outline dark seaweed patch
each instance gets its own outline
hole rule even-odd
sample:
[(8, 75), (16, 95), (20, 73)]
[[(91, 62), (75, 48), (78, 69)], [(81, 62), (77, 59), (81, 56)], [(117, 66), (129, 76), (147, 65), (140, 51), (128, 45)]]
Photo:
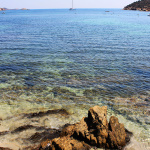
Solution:
[(34, 126), (30, 125), (23, 125), (25, 126), (21, 126), (12, 131), (11, 133), (15, 133), (24, 131), (25, 130), (35, 128)]
[(45, 112), (41, 112), (35, 113), (25, 114), (26, 117), (30, 118), (37, 117), (41, 117), (52, 114), (60, 114), (66, 116), (70, 114), (64, 109), (58, 109), (56, 110), (49, 110)]
[(5, 134), (9, 133), (9, 131), (2, 131), (4, 132), (0, 132), (0, 136), (3, 135), (7, 135)]
[(0, 150), (13, 150), (5, 147), (4, 149), (4, 147), (0, 147)]
[(69, 91), (69, 90), (58, 87), (56, 87), (54, 88), (50, 91), (54, 93), (54, 96), (62, 95), (69, 96), (76, 96), (76, 94), (72, 92)]
[(7, 79), (3, 78), (1, 80), (0, 78), (0, 83), (6, 83), (7, 81)]
[(20, 65), (15, 64), (17, 65), (13, 64), (9, 64), (7, 65), (1, 65), (0, 68), (1, 71), (8, 71), (6, 70), (15, 71), (21, 71), (25, 69), (27, 69), (27, 67), (23, 65), (19, 64)]
[(27, 85), (29, 87), (33, 87), (35, 84), (33, 82), (27, 81), (26, 80), (25, 85)]
[(51, 140), (52, 139), (56, 138), (60, 136), (60, 132), (62, 131), (55, 129), (49, 129), (45, 131), (40, 133), (41, 132), (37, 132), (30, 137), (29, 140), (31, 140), (33, 143), (40, 142), (47, 139)]

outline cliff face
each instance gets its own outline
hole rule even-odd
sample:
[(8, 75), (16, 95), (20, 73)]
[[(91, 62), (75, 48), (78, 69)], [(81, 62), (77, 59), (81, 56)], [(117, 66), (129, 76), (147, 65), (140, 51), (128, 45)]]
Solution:
[(134, 2), (124, 7), (124, 10), (133, 10), (146, 11), (150, 11), (150, 0), (141, 0)]

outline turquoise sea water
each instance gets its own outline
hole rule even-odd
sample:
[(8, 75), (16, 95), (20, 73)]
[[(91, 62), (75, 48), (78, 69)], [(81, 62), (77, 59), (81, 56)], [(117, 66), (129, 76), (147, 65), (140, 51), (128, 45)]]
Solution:
[(67, 109), (70, 113), (75, 114), (78, 112), (82, 117), (82, 111), (94, 105), (107, 105), (110, 110), (122, 116), (126, 119), (140, 126), (145, 134), (140, 137), (147, 142), (149, 136), (147, 132), (150, 122), (150, 42), (150, 18), (148, 12), (128, 11), (117, 9), (78, 9), (71, 11), (64, 9), (54, 9), (52, 10), (8, 10), (4, 14), (0, 13), (0, 105), (1, 109), (0, 116), (0, 120), (6, 120), (10, 117), (29, 112), (38, 112), (43, 109), (49, 109), (62, 108)]

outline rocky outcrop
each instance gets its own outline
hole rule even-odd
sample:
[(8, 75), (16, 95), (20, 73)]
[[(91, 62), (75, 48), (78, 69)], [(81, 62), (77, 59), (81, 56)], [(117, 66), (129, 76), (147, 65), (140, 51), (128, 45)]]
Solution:
[(109, 147), (115, 149), (121, 149), (124, 145), (125, 147), (126, 142), (126, 138), (127, 136), (125, 130), (124, 125), (119, 123), (118, 120), (119, 119), (113, 116), (110, 118), (109, 126), (108, 139)]
[(5, 8), (0, 8), (0, 11), (4, 11), (8, 9)]
[(146, 11), (150, 11), (150, 0), (141, 0), (137, 1), (128, 5), (125, 7), (124, 6), (124, 10), (133, 10)]
[(93, 106), (95, 107), (90, 108), (88, 112), (88, 117), (83, 117), (80, 122), (77, 123), (72, 125), (65, 125), (61, 132), (60, 137), (50, 140), (48, 138), (46, 141), (42, 142), (39, 148), (41, 150), (48, 150), (46, 149), (53, 150), (75, 150), (73, 149), (80, 150), (88, 150), (93, 147), (95, 147), (107, 149), (122, 149), (130, 140), (131, 133), (125, 129), (123, 124), (119, 123), (118, 118), (114, 116), (110, 117), (109, 123), (108, 124), (107, 117), (107, 107), (105, 106), (101, 107), (97, 106)]

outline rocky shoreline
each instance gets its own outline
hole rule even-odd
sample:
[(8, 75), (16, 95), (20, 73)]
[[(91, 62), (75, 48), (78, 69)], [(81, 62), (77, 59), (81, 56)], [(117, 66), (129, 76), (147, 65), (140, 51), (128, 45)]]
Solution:
[(109, 124), (107, 120), (107, 107), (105, 106), (101, 107), (97, 106), (93, 106), (95, 107), (90, 108), (88, 112), (88, 117), (83, 117), (80, 122), (77, 123), (72, 125), (65, 125), (62, 130), (59, 137), (51, 140), (47, 139), (46, 141), (43, 141), (37, 149), (42, 150), (50, 149), (55, 150), (75, 150), (73, 149), (82, 150), (88, 150), (94, 148), (92, 147), (107, 149), (123, 149), (123, 147), (129, 143), (132, 133), (125, 129), (123, 124), (119, 123), (118, 118), (114, 116), (110, 116)]
[[(100, 107), (98, 106), (94, 106), (89, 109), (88, 113), (88, 117), (83, 117), (80, 122), (73, 124), (65, 124), (62, 128), (58, 129), (53, 129), (47, 128), (47, 130), (43, 132), (39, 133), (37, 132), (29, 138), (33, 143), (39, 141), (40, 145), (37, 146), (37, 144), (32, 146), (26, 147), (26, 149), (33, 150), (86, 150), (90, 150), (99, 148), (106, 149), (123, 149), (129, 142), (132, 135), (132, 133), (126, 129), (125, 128), (123, 124), (119, 123), (118, 118), (114, 116), (110, 116), (109, 123), (107, 120), (107, 107), (105, 106)], [(46, 115), (54, 113), (58, 113), (66, 115), (68, 115), (66, 111), (64, 110), (50, 110), (45, 113), (40, 112), (38, 113), (29, 114), (27, 117), (32, 118), (34, 117)], [(21, 126), (11, 132), (14, 133), (22, 131), (23, 131), (30, 128), (30, 129), (35, 127), (31, 125), (27, 125), (25, 126)], [(13, 150), (9, 148), (4, 148), (0, 147), (0, 150)], [(38, 129), (36, 130), (40, 130), (42, 129)], [(7, 133), (2, 133), (5, 134)]]
[(124, 7), (123, 10), (132, 10), (145, 11), (150, 11), (150, 0), (141, 0), (134, 2)]

